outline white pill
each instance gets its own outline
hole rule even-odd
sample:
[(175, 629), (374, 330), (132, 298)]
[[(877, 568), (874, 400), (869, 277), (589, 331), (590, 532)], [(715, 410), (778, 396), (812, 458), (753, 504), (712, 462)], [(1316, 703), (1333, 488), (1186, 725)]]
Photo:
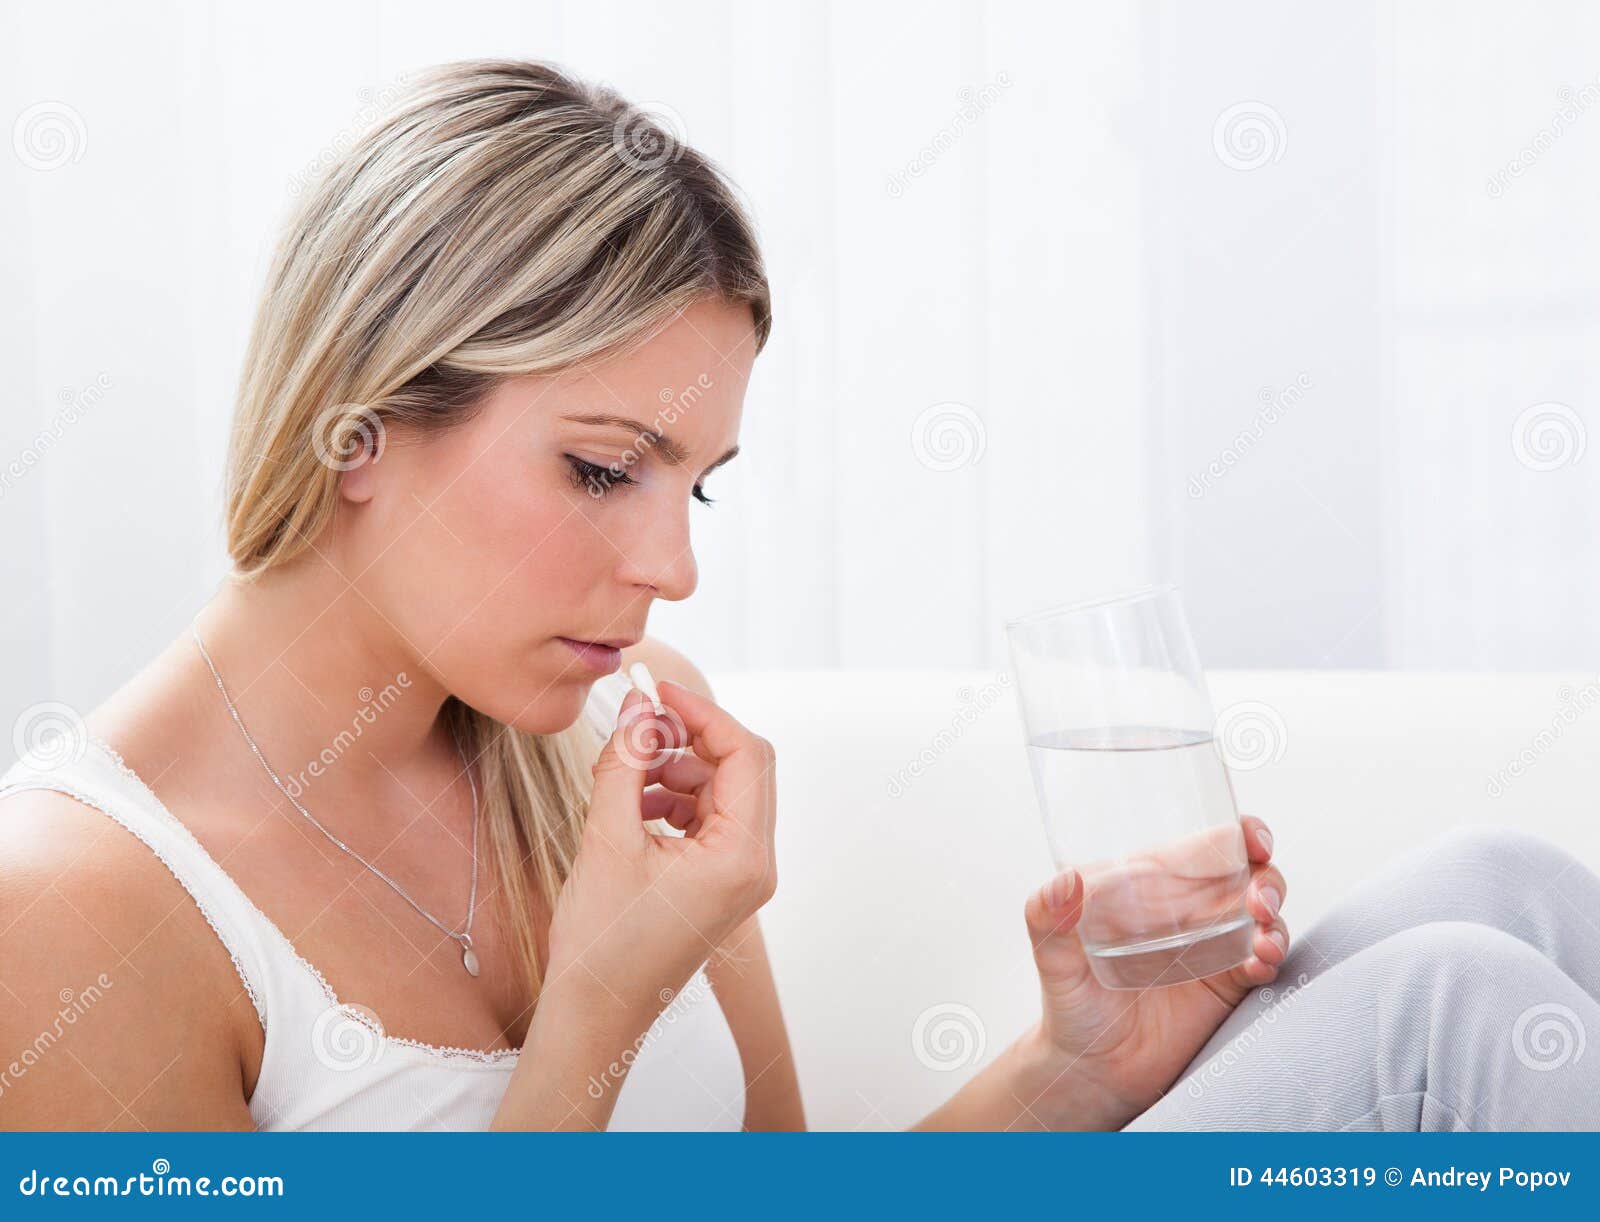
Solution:
[(629, 669), (628, 674), (632, 684), (644, 693), (650, 699), (657, 715), (663, 713), (664, 709), (659, 697), (659, 692), (653, 677), (643, 661), (632, 664)]

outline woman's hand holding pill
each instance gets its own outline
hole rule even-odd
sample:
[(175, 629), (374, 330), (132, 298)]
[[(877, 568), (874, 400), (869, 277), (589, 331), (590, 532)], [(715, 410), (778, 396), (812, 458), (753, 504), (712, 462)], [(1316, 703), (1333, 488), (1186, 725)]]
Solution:
[[(657, 693), (660, 711), (637, 689), (626, 694), (615, 730), (594, 766), (595, 783), (576, 861), (560, 894), (550, 928), (549, 988), (562, 981), (593, 995), (598, 1005), (621, 1006), (624, 1025), (643, 1029), (722, 941), (772, 896), (776, 886), (774, 835), (776, 803), (773, 748), (709, 699), (673, 682), (662, 682)], [(683, 836), (656, 834), (647, 823), (657, 817), (686, 832)]]

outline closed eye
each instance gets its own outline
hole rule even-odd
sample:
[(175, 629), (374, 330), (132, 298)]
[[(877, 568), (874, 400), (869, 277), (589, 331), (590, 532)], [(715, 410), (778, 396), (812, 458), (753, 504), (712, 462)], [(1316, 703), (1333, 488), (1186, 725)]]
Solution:
[(630, 476), (614, 467), (595, 464), (568, 453), (566, 457), (572, 473), (573, 482), (577, 487), (585, 489), (598, 498), (606, 496), (616, 485), (631, 485), (637, 482)]
[[(614, 466), (605, 466), (589, 462), (569, 453), (565, 457), (569, 465), (574, 485), (585, 490), (598, 499), (604, 497), (619, 485), (636, 485), (638, 481)], [(700, 483), (693, 487), (693, 497), (702, 504), (711, 505), (715, 499), (708, 496)]]

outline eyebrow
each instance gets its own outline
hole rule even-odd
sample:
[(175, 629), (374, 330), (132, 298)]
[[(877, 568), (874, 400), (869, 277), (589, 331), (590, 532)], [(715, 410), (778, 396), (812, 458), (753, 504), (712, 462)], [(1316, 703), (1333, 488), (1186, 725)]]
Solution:
[[(689, 454), (682, 446), (663, 434), (625, 416), (610, 414), (565, 414), (562, 419), (582, 424), (622, 428), (636, 434), (639, 446), (655, 450), (665, 462), (675, 466), (683, 466), (688, 460)], [(735, 445), (704, 470), (702, 477), (729, 461), (739, 453), (740, 447)]]

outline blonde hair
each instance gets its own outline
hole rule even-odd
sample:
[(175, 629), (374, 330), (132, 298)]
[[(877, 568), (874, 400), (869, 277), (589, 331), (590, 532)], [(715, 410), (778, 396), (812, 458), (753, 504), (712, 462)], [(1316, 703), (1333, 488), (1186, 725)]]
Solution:
[[(480, 60), (442, 65), (420, 74), (389, 111), (330, 164), (294, 209), (275, 253), (245, 356), (225, 482), (228, 549), (238, 574), (247, 579), (304, 551), (334, 516), (343, 456), (390, 424), (432, 430), (459, 422), (505, 377), (557, 371), (642, 342), (691, 303), (708, 295), (751, 306), (759, 352), (771, 328), (770, 295), (753, 228), (725, 177), (667, 127), (614, 93), (539, 62)], [(543, 983), (532, 902), (538, 895), (550, 911), (576, 856), (600, 739), (584, 718), (556, 735), (531, 735), (498, 722), (451, 697), (443, 714), (476, 763), (490, 864), (517, 953), (537, 994)]]

